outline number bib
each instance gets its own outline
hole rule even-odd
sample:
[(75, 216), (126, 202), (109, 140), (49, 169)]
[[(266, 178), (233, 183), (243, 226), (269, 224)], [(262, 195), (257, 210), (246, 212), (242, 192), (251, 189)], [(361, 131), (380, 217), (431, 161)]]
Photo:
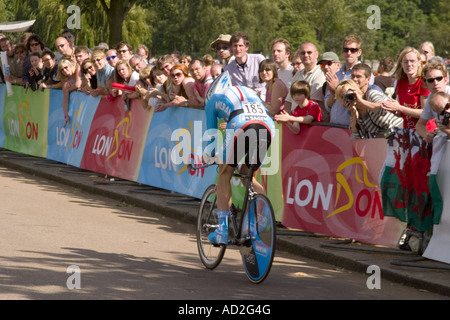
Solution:
[(264, 107), (261, 103), (255, 102), (245, 102), (247, 103), (243, 103), (243, 109), (242, 107), (243, 112), (241, 115), (241, 119), (245, 119), (247, 121), (251, 120), (255, 120), (266, 121), (268, 117), (267, 113)]

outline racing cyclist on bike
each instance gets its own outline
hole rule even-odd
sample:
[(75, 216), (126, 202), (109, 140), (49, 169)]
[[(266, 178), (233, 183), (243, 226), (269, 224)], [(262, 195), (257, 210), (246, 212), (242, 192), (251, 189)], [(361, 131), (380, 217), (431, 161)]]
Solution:
[[(211, 140), (203, 155), (203, 162), (209, 164), (217, 160), (217, 151), (218, 153), (219, 169), (217, 187), (217, 215), (219, 219), (219, 227), (207, 237), (213, 244), (228, 244), (228, 220), (229, 212), (232, 202), (231, 179), (234, 171), (245, 155), (245, 162), (240, 169), (240, 173), (247, 173), (251, 165), (255, 171), (252, 180), (256, 193), (265, 194), (264, 188), (256, 179), (256, 171), (262, 164), (275, 134), (275, 125), (266, 108), (256, 92), (249, 88), (241, 86), (232, 86), (219, 91), (214, 89), (214, 82), (210, 89), (216, 92), (208, 97), (205, 107), (207, 126), (208, 130), (218, 130), (219, 119), (227, 123), (222, 147), (219, 151), (218, 144), (218, 135)], [(216, 84), (227, 81), (227, 71), (215, 80)]]

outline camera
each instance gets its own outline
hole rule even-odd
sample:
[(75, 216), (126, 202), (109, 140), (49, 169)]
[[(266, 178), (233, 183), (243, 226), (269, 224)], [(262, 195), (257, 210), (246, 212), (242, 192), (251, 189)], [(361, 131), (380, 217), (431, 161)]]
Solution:
[(356, 100), (356, 93), (354, 91), (350, 90), (348, 90), (347, 93), (344, 94), (344, 98), (345, 104), (347, 104)]
[(450, 113), (448, 112), (444, 112), (442, 122), (441, 120), (442, 125), (447, 126), (449, 122), (450, 118)]

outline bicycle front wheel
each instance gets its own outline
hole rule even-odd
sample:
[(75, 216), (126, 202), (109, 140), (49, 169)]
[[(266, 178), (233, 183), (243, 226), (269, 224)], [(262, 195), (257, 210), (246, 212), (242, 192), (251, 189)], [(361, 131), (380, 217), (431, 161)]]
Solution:
[(241, 222), (242, 238), (249, 239), (241, 246), (241, 253), (243, 262), (247, 276), (251, 282), (258, 284), (265, 280), (269, 273), (272, 265), (275, 252), (276, 234), (276, 227), (273, 209), (269, 199), (264, 195), (258, 194), (250, 201), (249, 206), (244, 215)]
[(213, 269), (219, 265), (224, 255), (226, 249), (226, 245), (216, 245), (211, 243), (208, 239), (208, 235), (219, 227), (219, 223), (216, 211), (217, 207), (216, 202), (216, 185), (212, 185), (208, 187), (203, 196), (200, 205), (197, 220), (197, 245), (200, 258), (205, 267), (209, 269)]

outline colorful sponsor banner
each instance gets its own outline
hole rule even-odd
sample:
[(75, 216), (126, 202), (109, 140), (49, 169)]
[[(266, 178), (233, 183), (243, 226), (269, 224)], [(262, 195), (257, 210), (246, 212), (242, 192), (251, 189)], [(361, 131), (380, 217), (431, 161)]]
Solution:
[(295, 136), (288, 130), (283, 130), (282, 173), (284, 204), (283, 225), (289, 227), (322, 234), (353, 239), (364, 242), (394, 247), (405, 225), (396, 219), (384, 217), (381, 205), (381, 196), (378, 184), (380, 170), (382, 162), (372, 163), (372, 155), (385, 160), (386, 150), (386, 139), (368, 139), (350, 142), (350, 131), (344, 129), (319, 126), (302, 126), (300, 134)]
[[(19, 86), (13, 86), (14, 96), (6, 97), (5, 85), (0, 85), (0, 145), (13, 151), (63, 162), (88, 170), (169, 190), (200, 199), (205, 189), (217, 179), (217, 166), (193, 171), (189, 163), (200, 163), (202, 154), (208, 140), (205, 135), (206, 121), (204, 111), (174, 107), (160, 113), (143, 110), (140, 100), (132, 100), (130, 111), (125, 110), (124, 102), (120, 99), (113, 101), (91, 97), (81, 93), (72, 93), (70, 97), (69, 113), (71, 120), (63, 128), (62, 92), (58, 90), (27, 92)], [(303, 126), (300, 135), (293, 135), (290, 131), (278, 126), (278, 149), (272, 144), (270, 151), (270, 167), (262, 170), (259, 177), (274, 207), (277, 219), (288, 227), (333, 236), (349, 238), (378, 245), (394, 246), (405, 226), (405, 222), (384, 215), (381, 194), (378, 184), (387, 153), (386, 139), (351, 140), (349, 130), (320, 126)], [(238, 178), (232, 182), (239, 194), (243, 189)], [(440, 246), (448, 246), (448, 238), (442, 238)], [(443, 207), (448, 206), (443, 188)], [(440, 175), (430, 175), (430, 180), (435, 181)], [(439, 172), (447, 169), (441, 165)], [(276, 167), (282, 168), (277, 172), (273, 172)], [(447, 221), (447, 217), (442, 216), (442, 221)]]
[(203, 151), (206, 146), (207, 140), (203, 139), (203, 134), (206, 129), (206, 117), (203, 110), (171, 107), (160, 113), (155, 113), (146, 138), (146, 143), (142, 161), (143, 165), (139, 173), (138, 182), (159, 188), (171, 190), (176, 192), (198, 198), (202, 197), (203, 193), (209, 185), (215, 183), (217, 172), (217, 165), (197, 170), (192, 169), (189, 164), (200, 164)]
[(4, 101), (3, 116), (3, 125), (5, 134), (3, 147), (10, 150), (38, 157), (46, 157), (47, 153), (47, 134), (48, 120), (49, 98), (49, 91), (26, 91), (21, 87), (17, 86), (13, 86), (13, 95), (5, 97)]
[(145, 144), (145, 139), (153, 113), (143, 109), (140, 100), (132, 100), (130, 103), (130, 109), (128, 112), (123, 99), (117, 98), (112, 103), (106, 99), (101, 99), (91, 123), (91, 127), (88, 134), (83, 157), (81, 161), (80, 167), (84, 169), (117, 177), (133, 181), (137, 180), (143, 152)]
[(69, 103), (69, 114), (70, 120), (64, 127), (64, 115), (62, 107), (63, 95), (61, 90), (51, 90), (50, 95), (49, 120), (48, 133), (48, 149), (47, 158), (56, 161), (69, 164), (78, 167), (80, 167), (92, 121), (96, 112), (98, 105), (100, 101), (100, 97), (95, 98), (89, 95), (78, 92), (71, 93)]

